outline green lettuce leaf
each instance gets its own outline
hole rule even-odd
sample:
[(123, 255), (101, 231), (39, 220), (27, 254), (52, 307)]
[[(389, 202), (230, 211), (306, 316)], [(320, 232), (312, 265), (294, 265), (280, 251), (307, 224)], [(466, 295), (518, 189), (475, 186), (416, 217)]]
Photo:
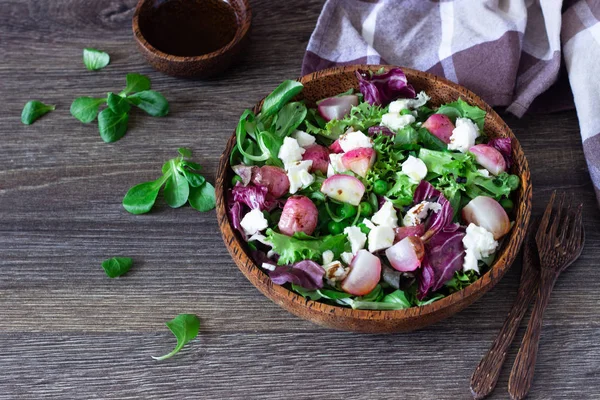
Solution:
[(441, 114), (447, 115), (453, 122), (459, 117), (472, 119), (472, 121), (476, 123), (481, 131), (483, 130), (486, 112), (480, 108), (476, 106), (472, 106), (460, 98), (457, 101), (440, 106), (436, 113)]
[(350, 251), (350, 246), (346, 234), (330, 235), (319, 238), (315, 238), (301, 233), (297, 233), (292, 237), (274, 232), (272, 229), (267, 229), (267, 239), (270, 243), (274, 252), (279, 255), (278, 265), (292, 264), (307, 259), (319, 262), (321, 261), (323, 252), (330, 249), (334, 254), (334, 259), (339, 258), (342, 252)]

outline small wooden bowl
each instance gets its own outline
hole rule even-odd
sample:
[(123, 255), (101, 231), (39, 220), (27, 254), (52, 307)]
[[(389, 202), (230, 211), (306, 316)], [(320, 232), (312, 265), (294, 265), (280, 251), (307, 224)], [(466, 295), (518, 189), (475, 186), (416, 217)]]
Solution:
[[(411, 84), (419, 91), (424, 90), (430, 96), (434, 105), (455, 101), (460, 97), (469, 103), (479, 106), (486, 111), (485, 132), (490, 137), (510, 137), (512, 141), (512, 153), (514, 162), (510, 172), (520, 177), (521, 185), (516, 194), (515, 223), (498, 252), (496, 261), (489, 271), (473, 284), (462, 290), (428, 305), (393, 311), (354, 310), (309, 300), (277, 284), (273, 284), (267, 274), (253, 262), (246, 244), (232, 227), (228, 218), (226, 197), (233, 175), (228, 158), (235, 143), (235, 132), (220, 159), (216, 182), (217, 214), (224, 241), (235, 263), (252, 284), (275, 303), (298, 316), (323, 326), (341, 330), (371, 333), (388, 333), (420, 329), (457, 313), (478, 299), (500, 280), (514, 261), (525, 235), (530, 218), (532, 189), (528, 164), (520, 144), (510, 129), (491, 107), (469, 90), (437, 76), (407, 68), (402, 68)], [(314, 106), (317, 100), (338, 94), (352, 88), (358, 89), (358, 82), (354, 72), (358, 69), (378, 71), (382, 66), (356, 65), (328, 69), (304, 76), (298, 80), (304, 84), (304, 89), (300, 96), (310, 106)], [(256, 114), (262, 105), (262, 101), (253, 108)], [(393, 66), (384, 66), (387, 70)]]
[(140, 27), (140, 22), (147, 18), (156, 6), (170, 0), (140, 0), (136, 7), (133, 18), (133, 33), (139, 49), (146, 59), (155, 69), (169, 75), (181, 77), (207, 78), (223, 71), (238, 57), (248, 38), (248, 34), (251, 24), (251, 10), (248, 0), (226, 0), (233, 9), (237, 19), (237, 30), (232, 40), (225, 46), (213, 52), (197, 56), (178, 56), (166, 53), (157, 49), (147, 41)]

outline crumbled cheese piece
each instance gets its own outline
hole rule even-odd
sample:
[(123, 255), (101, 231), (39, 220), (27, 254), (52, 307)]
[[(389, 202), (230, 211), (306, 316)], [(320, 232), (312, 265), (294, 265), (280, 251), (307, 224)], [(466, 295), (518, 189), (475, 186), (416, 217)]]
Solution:
[(268, 263), (262, 263), (262, 268), (270, 271), (274, 271), (276, 268), (276, 266), (272, 264)]
[(488, 178), (490, 177), (490, 174), (488, 170), (486, 169), (479, 169), (477, 170), (480, 174), (481, 175)]
[(409, 155), (408, 159), (402, 163), (402, 172), (410, 178), (413, 183), (419, 183), (427, 174), (427, 169), (426, 165), (422, 160), (411, 155)]
[(382, 115), (381, 124), (383, 126), (385, 126), (394, 131), (397, 131), (410, 124), (415, 122), (415, 118), (412, 114), (402, 115), (398, 113), (390, 113), (392, 112)]
[(388, 200), (386, 200), (379, 210), (373, 215), (371, 219), (372, 223), (382, 226), (388, 226), (393, 228), (398, 227), (398, 220), (397, 213), (392, 203)]
[(306, 132), (300, 130), (296, 130), (290, 135), (295, 139), (296, 139), (299, 145), (300, 146), (304, 148), (309, 146), (315, 143), (316, 139), (314, 136)]
[(370, 230), (368, 237), (368, 250), (372, 253), (376, 251), (385, 249), (391, 247), (393, 243), (395, 237), (395, 233), (393, 228), (389, 226), (377, 226)]
[(344, 263), (348, 265), (350, 264), (354, 256), (351, 252), (345, 252), (341, 253), (341, 258)]
[(296, 139), (289, 137), (285, 137), (278, 154), (278, 158), (282, 160), (284, 164), (291, 164), (298, 161), (302, 160), (302, 156), (306, 150), (301, 147)]
[(285, 165), (290, 186), (289, 192), (292, 194), (296, 193), (300, 189), (305, 188), (309, 186), (313, 183), (315, 179), (313, 175), (308, 172), (311, 167), (313, 162), (312, 160), (306, 160), (304, 161), (298, 161), (294, 163), (288, 164)]
[(276, 251), (270, 250), (267, 253), (267, 257), (270, 258), (271, 258), (278, 253), (274, 252)]
[(331, 153), (330, 155), (329, 153), (330, 164), (329, 164), (332, 168), (334, 172), (334, 174), (339, 173), (337, 174), (347, 171), (342, 162), (342, 158), (343, 154), (339, 154)]
[(322, 256), (323, 262), (322, 264), (324, 265), (329, 264), (332, 262), (333, 262), (334, 254), (331, 250), (327, 250), (323, 252)]
[(431, 98), (423, 91), (419, 92), (416, 98), (412, 99), (401, 99), (394, 101), (389, 104), (389, 113), (398, 113), (405, 109), (411, 109), (418, 108), (426, 104)]
[(258, 208), (252, 210), (245, 215), (241, 221), (240, 224), (247, 235), (252, 235), (267, 228), (268, 226), (268, 222), (265, 218), (262, 212)]
[(430, 210), (436, 213), (440, 211), (442, 207), (440, 203), (423, 201), (417, 204), (407, 211), (403, 219), (404, 226), (415, 226), (421, 223), (427, 216)]
[(344, 229), (344, 233), (347, 235), (348, 240), (351, 244), (352, 254), (356, 254), (360, 250), (364, 248), (367, 238), (367, 237), (358, 227), (354, 226), (349, 226)]
[(471, 120), (467, 118), (457, 118), (455, 126), (450, 137), (450, 142), (448, 145), (448, 150), (457, 150), (465, 154), (475, 143), (476, 138), (480, 136), (478, 126)]
[(329, 163), (327, 169), (327, 176), (328, 178), (336, 174), (336, 173), (331, 163)]
[(347, 152), (357, 148), (371, 148), (373, 145), (373, 140), (360, 131), (355, 131), (351, 129), (344, 134), (339, 137), (339, 142), (340, 146), (344, 152)]
[(365, 218), (364, 218), (362, 222), (367, 228), (371, 229), (375, 228), (375, 225), (369, 219)]
[(463, 238), (462, 241), (465, 247), (465, 257), (463, 265), (463, 271), (474, 270), (479, 273), (477, 261), (489, 256), (494, 253), (498, 245), (498, 242), (494, 240), (493, 234), (484, 228), (471, 223), (470, 223), (466, 230), (466, 234)]
[(347, 275), (349, 271), (348, 268), (345, 268), (340, 261), (334, 261), (326, 265), (323, 265), (323, 269), (325, 270), (325, 278), (331, 286), (334, 286), (336, 282), (342, 281)]

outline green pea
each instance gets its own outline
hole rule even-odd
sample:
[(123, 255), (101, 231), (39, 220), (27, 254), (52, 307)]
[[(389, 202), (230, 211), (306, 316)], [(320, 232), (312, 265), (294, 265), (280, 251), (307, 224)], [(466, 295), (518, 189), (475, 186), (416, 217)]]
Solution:
[(356, 207), (353, 206), (347, 203), (344, 203), (342, 207), (341, 206), (340, 215), (345, 219), (347, 219), (355, 216), (357, 212)]
[(235, 186), (237, 182), (242, 182), (242, 178), (240, 176), (236, 175), (232, 178), (231, 183), (232, 184), (230, 185)]
[(510, 175), (508, 179), (508, 185), (511, 190), (515, 190), (519, 187), (520, 181), (519, 177), (516, 175)]
[(373, 192), (378, 195), (384, 195), (386, 194), (388, 189), (388, 183), (382, 180), (378, 180), (374, 182), (373, 187)]
[(364, 217), (368, 217), (372, 215), (373, 213), (373, 208), (371, 204), (367, 202), (361, 202), (359, 205), (360, 215)]
[(500, 202), (500, 204), (507, 212), (511, 212), (513, 210), (514, 206), (514, 205), (513, 201), (507, 198), (506, 199), (502, 199)]
[(337, 222), (333, 220), (329, 222), (327, 226), (330, 233), (335, 235), (337, 234), (341, 234), (343, 231), (345, 227), (343, 223), (341, 222)]

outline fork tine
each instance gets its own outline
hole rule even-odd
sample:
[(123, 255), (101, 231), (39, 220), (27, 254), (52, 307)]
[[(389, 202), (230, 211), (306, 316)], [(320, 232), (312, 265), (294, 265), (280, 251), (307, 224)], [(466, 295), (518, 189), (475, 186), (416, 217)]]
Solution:
[(558, 226), (560, 225), (563, 212), (564, 208), (565, 192), (558, 193), (558, 199), (557, 203), (556, 210), (552, 223), (550, 227), (549, 238), (556, 238), (557, 236)]
[[(571, 224), (573, 220), (577, 215), (577, 211), (575, 207), (573, 207), (574, 201), (573, 195), (566, 196), (567, 202), (566, 209), (564, 213), (564, 219), (560, 222), (562, 228), (559, 233), (559, 242), (564, 243), (568, 233), (570, 232), (572, 235), (572, 231), (573, 230), (569, 229)], [(558, 216), (557, 218), (559, 221), (560, 219)]]
[(543, 239), (547, 230), (555, 199), (556, 195), (556, 191), (553, 191), (548, 204), (545, 211), (540, 223), (536, 236), (536, 240), (539, 246), (539, 241)]

